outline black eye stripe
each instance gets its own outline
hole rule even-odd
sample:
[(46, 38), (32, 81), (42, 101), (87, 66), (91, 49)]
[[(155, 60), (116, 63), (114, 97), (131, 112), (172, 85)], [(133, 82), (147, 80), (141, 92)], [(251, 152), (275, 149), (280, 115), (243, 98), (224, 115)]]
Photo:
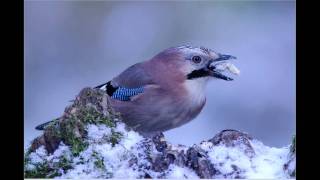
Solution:
[(210, 75), (209, 72), (203, 69), (198, 69), (200, 70), (195, 70), (190, 73), (187, 75), (187, 79), (189, 79), (189, 80), (198, 78), (205, 77)]

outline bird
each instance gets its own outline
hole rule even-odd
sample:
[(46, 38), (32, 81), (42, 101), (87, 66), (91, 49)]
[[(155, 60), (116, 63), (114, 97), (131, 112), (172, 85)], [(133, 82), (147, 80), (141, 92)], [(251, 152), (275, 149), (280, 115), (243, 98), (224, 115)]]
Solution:
[[(95, 87), (95, 89), (102, 89), (110, 98), (110, 106), (117, 112), (119, 112), (121, 117), (125, 124), (145, 137), (150, 137), (158, 133), (164, 132), (181, 126), (189, 122), (197, 117), (203, 108), (206, 102), (205, 88), (209, 80), (214, 79), (221, 79), (227, 81), (232, 81), (233, 79), (222, 72), (229, 67), (230, 72), (237, 74), (237, 70), (232, 64), (230, 65), (229, 61), (237, 58), (233, 56), (219, 53), (211, 49), (200, 46), (180, 45), (182, 46), (170, 47), (160, 52), (150, 59), (134, 64), (109, 81)], [(43, 130), (44, 124), (35, 129)]]

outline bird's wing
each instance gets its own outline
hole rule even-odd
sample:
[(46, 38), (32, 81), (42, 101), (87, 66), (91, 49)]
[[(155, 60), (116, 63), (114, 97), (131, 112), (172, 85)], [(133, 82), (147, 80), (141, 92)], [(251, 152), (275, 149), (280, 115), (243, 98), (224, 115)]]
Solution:
[(150, 73), (143, 63), (138, 63), (131, 66), (124, 71), (116, 77), (110, 81), (106, 83), (100, 85), (94, 88), (99, 88), (106, 91), (108, 95), (115, 99), (123, 101), (129, 101), (132, 97), (142, 93), (145, 91), (145, 87), (150, 85), (154, 85), (156, 84), (152, 79)]
[(147, 85), (155, 84), (155, 82), (153, 82), (148, 67), (147, 69), (144, 63), (138, 63), (131, 66), (124, 71), (112, 80), (112, 85), (128, 88), (134, 88), (141, 87)]

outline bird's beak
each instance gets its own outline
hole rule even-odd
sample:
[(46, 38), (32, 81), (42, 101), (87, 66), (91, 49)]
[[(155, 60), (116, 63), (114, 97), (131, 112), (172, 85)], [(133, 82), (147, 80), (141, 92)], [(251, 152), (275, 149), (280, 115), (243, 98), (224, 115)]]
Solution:
[(219, 57), (217, 59), (213, 60), (215, 62), (227, 60), (236, 59), (236, 57), (231, 55), (229, 55), (219, 54)]
[[(219, 54), (219, 57), (215, 59), (209, 61), (209, 63), (207, 67), (211, 76), (214, 77), (228, 81), (230, 81), (234, 79), (232, 78), (227, 76), (221, 73), (223, 71), (227, 68), (230, 63), (228, 65), (227, 63), (229, 62), (220, 62), (222, 61), (226, 61), (234, 59), (236, 59), (236, 57), (229, 55)], [(219, 65), (225, 65), (225, 67), (224, 69), (218, 68)]]

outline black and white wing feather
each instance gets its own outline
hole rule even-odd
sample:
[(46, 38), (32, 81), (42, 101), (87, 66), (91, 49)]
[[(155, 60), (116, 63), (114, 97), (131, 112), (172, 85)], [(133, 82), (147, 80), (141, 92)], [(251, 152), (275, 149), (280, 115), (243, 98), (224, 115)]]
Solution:
[(136, 64), (131, 66), (119, 75), (112, 80), (104, 84), (102, 84), (94, 88), (99, 88), (106, 91), (107, 93), (111, 98), (123, 101), (129, 101), (131, 97), (132, 97), (139, 94), (144, 92), (144, 87), (147, 85), (155, 84), (152, 80), (147, 68), (146, 69), (143, 63), (138, 63)]

